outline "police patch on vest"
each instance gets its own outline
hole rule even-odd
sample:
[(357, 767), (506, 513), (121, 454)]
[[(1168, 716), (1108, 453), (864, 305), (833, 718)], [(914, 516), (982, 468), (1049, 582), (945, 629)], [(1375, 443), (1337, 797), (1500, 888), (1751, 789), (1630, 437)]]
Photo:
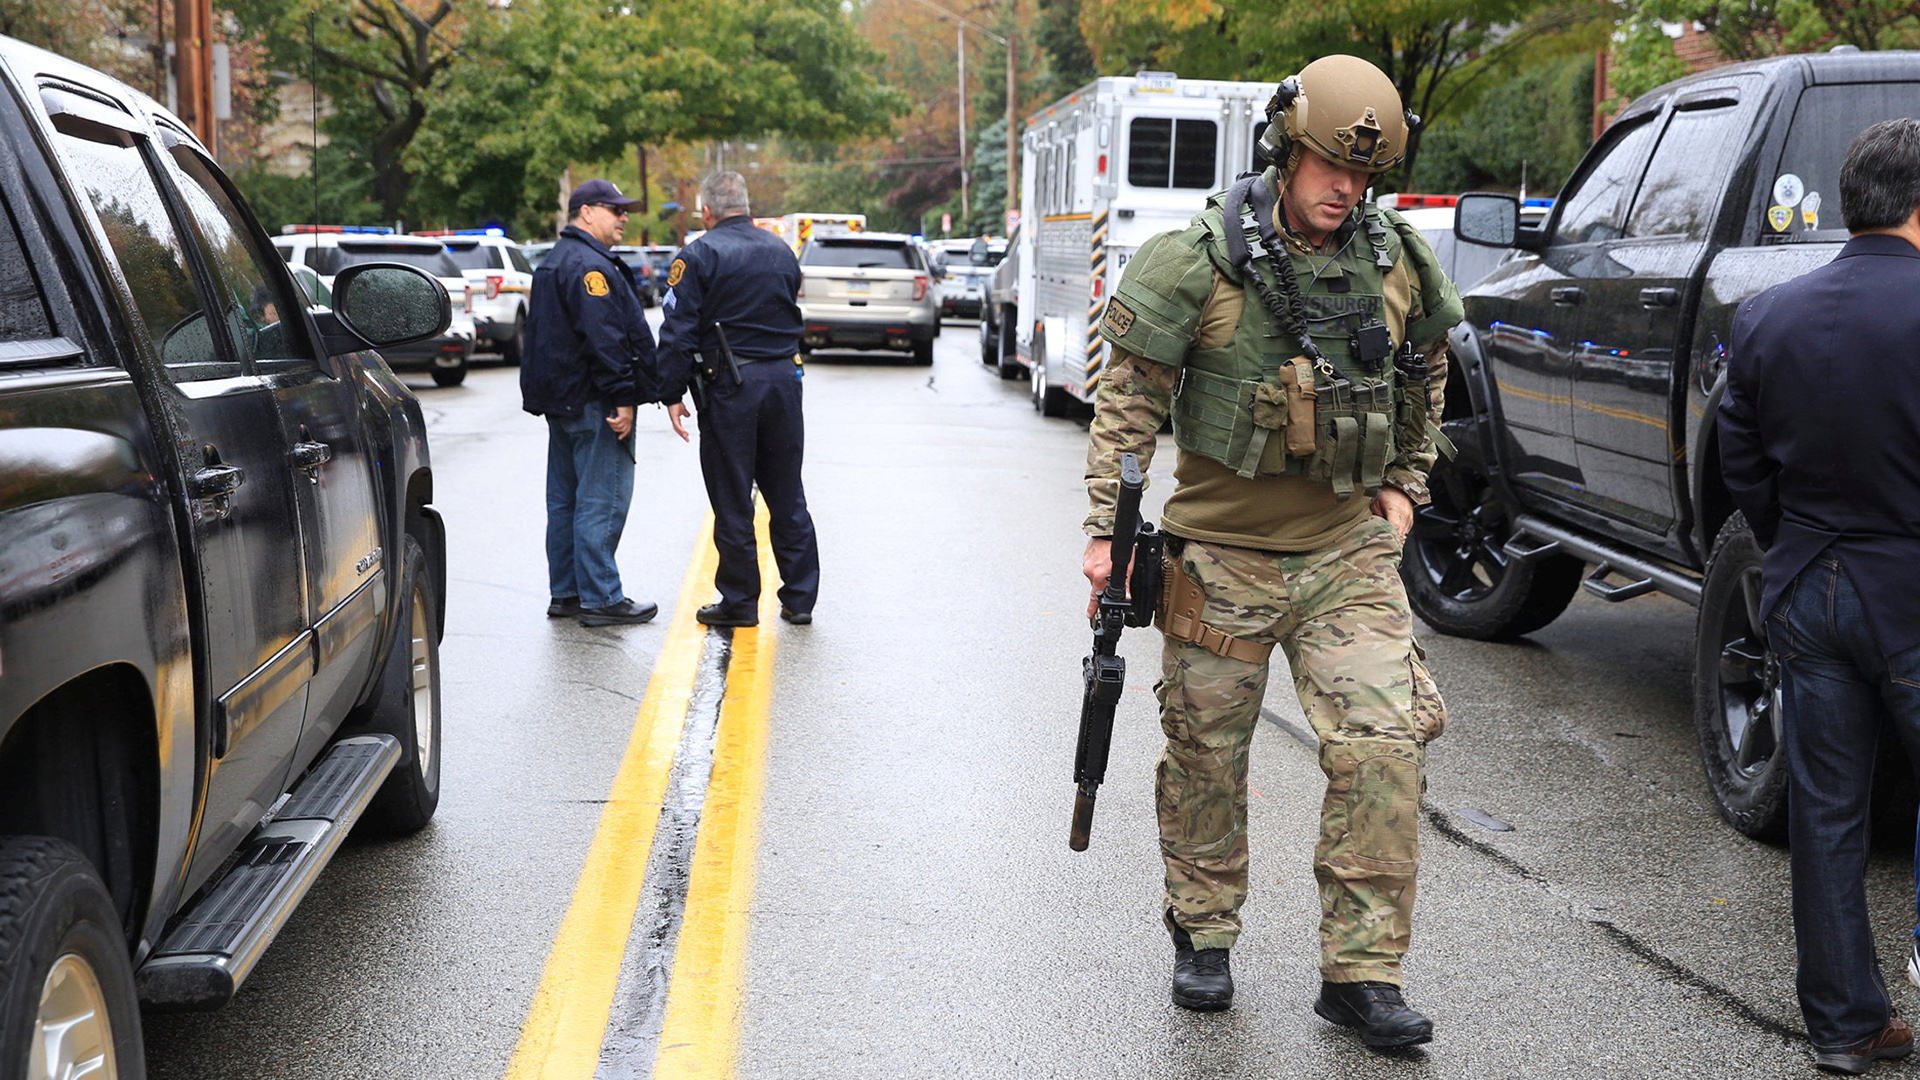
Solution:
[(1125, 335), (1136, 320), (1136, 314), (1116, 298), (1109, 301), (1102, 319), (1102, 326), (1116, 335)]
[(668, 283), (670, 287), (678, 285), (682, 279), (685, 267), (684, 261), (676, 258), (671, 264), (668, 276)]
[(589, 295), (596, 297), (603, 297), (609, 295), (610, 289), (606, 278), (600, 271), (588, 271), (583, 280), (584, 286)]
[(1312, 320), (1325, 320), (1347, 315), (1376, 315), (1384, 309), (1382, 296), (1355, 293), (1330, 295), (1317, 293), (1304, 296), (1307, 317)]

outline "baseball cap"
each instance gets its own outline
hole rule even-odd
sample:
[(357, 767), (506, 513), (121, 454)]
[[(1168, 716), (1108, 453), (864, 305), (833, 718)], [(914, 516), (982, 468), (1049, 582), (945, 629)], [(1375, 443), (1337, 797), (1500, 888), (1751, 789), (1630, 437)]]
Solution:
[(597, 178), (587, 180), (574, 189), (568, 200), (568, 215), (576, 214), (582, 206), (590, 204), (604, 204), (626, 209), (631, 209), (640, 205), (639, 200), (628, 198), (611, 181)]

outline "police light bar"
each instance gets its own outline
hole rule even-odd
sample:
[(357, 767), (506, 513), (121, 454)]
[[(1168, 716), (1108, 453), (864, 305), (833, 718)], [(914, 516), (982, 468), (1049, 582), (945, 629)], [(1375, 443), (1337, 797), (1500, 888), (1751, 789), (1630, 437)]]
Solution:
[(446, 230), (416, 230), (411, 235), (427, 237), (466, 236), (482, 236), (505, 237), (504, 229), (496, 227)]
[(395, 231), (390, 227), (376, 226), (290, 224), (283, 226), (282, 235), (333, 233), (338, 234), (365, 234), (390, 235)]
[(1379, 197), (1376, 201), (1378, 207), (1396, 209), (1454, 207), (1458, 200), (1458, 196), (1399, 193), (1395, 193)]
[(1522, 205), (1526, 207), (1541, 208), (1550, 208), (1554, 205), (1555, 199), (1548, 197), (1541, 197), (1537, 198), (1529, 198), (1522, 201)]

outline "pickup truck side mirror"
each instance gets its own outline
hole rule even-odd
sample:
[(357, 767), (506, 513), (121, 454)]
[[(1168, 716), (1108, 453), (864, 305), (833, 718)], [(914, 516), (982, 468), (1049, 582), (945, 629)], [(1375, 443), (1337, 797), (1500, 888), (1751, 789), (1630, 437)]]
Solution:
[(1454, 234), (1457, 238), (1470, 243), (1495, 247), (1513, 247), (1519, 238), (1520, 207), (1518, 198), (1496, 193), (1468, 193), (1459, 196), (1455, 208)]
[[(442, 335), (451, 322), (450, 298), (444, 286), (426, 271), (399, 263), (374, 263), (357, 264), (342, 270), (333, 281), (334, 318), (320, 320), (329, 354), (357, 351), (361, 347), (384, 348)], [(336, 322), (346, 333), (338, 336), (327, 322)]]

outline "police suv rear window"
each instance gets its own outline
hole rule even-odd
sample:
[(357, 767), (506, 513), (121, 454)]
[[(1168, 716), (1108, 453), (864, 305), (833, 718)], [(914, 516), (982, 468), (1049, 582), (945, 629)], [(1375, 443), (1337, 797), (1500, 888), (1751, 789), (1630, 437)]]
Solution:
[(323, 269), (323, 273), (334, 274), (349, 266), (374, 262), (393, 262), (416, 267), (438, 277), (461, 277), (461, 270), (443, 248), (429, 248), (418, 245), (367, 243), (357, 243), (350, 246), (343, 244), (333, 249), (328, 261), (331, 265)]
[(830, 267), (906, 270), (916, 270), (920, 268), (908, 245), (896, 241), (830, 240), (822, 239), (809, 243), (801, 260), (803, 265)]
[(464, 270), (496, 269), (502, 266), (501, 258), (498, 249), (476, 243), (465, 245), (449, 245), (448, 252), (449, 256), (457, 266)]

